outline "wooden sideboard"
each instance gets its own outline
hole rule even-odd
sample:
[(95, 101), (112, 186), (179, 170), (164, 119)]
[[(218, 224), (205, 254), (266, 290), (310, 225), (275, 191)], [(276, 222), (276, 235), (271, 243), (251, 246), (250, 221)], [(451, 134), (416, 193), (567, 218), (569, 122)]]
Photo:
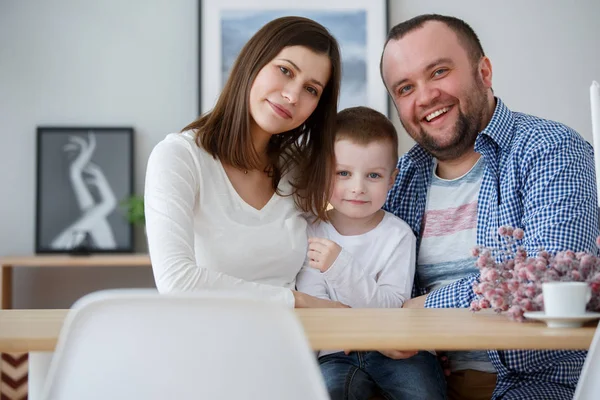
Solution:
[(76, 256), (66, 255), (45, 255), (23, 256), (4, 257), (0, 258), (0, 309), (12, 309), (12, 274), (14, 268), (27, 267), (74, 267), (78, 268), (85, 267), (151, 267), (150, 259), (148, 254), (100, 254)]
[[(13, 269), (24, 267), (35, 267), (39, 268), (50, 267), (71, 267), (75, 268), (96, 267), (151, 267), (149, 254), (100, 254), (75, 256), (61, 254), (0, 257), (0, 309), (12, 309), (13, 283)], [(34, 362), (26, 352), (4, 352), (8, 349), (1, 349), (0, 354), (0, 399), (20, 399), (27, 398), (29, 389), (30, 398), (34, 398), (36, 393), (31, 393), (31, 388), (35, 389), (40, 384), (35, 379), (29, 380), (28, 375), (28, 369)], [(49, 310), (30, 310), (35, 313), (39, 312), (45, 315), (53, 312)], [(12, 329), (16, 327), (11, 323), (12, 328), (4, 325), (3, 329)]]

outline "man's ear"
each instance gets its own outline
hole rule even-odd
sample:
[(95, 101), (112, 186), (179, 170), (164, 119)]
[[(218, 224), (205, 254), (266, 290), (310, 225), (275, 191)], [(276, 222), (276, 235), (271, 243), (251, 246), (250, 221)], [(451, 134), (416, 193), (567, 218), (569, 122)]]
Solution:
[(395, 183), (396, 178), (399, 172), (400, 171), (396, 168), (395, 168), (391, 175), (388, 187), (388, 191), (392, 189)]
[(480, 60), (479, 67), (479, 73), (483, 82), (485, 86), (485, 87), (490, 88), (492, 87), (492, 67), (490, 59), (486, 56), (485, 56)]

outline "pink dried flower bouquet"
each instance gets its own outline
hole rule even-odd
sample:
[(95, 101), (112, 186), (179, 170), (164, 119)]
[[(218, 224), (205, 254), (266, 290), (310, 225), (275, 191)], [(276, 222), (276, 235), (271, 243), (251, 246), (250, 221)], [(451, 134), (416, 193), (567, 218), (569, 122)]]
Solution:
[[(585, 252), (562, 251), (553, 256), (542, 250), (534, 257), (529, 257), (523, 247), (518, 245), (523, 238), (524, 234), (523, 229), (504, 226), (497, 229), (502, 241), (502, 249), (478, 248), (473, 249), (473, 256), (478, 257), (476, 263), (480, 271), (480, 282), (473, 285), (473, 290), (480, 298), (471, 303), (470, 310), (475, 311), (492, 307), (497, 312), (507, 312), (508, 318), (523, 322), (525, 312), (543, 310), (542, 283), (554, 281), (570, 281), (587, 282), (592, 288), (592, 298), (586, 307), (590, 311), (600, 311), (600, 258)], [(600, 248), (600, 236), (596, 242)]]

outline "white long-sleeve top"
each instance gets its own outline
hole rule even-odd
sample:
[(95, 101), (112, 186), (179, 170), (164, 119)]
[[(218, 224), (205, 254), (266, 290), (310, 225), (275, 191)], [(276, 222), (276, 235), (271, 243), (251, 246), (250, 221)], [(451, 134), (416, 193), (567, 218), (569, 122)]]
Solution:
[(345, 236), (340, 234), (331, 223), (323, 222), (308, 225), (308, 236), (325, 238), (333, 241), (342, 247), (340, 254), (327, 271), (323, 273), (305, 263), (297, 279), (298, 290), (317, 297), (339, 301), (353, 308), (388, 308), (401, 307), (406, 299), (410, 299), (415, 270), (415, 253), (416, 239), (410, 227), (403, 221), (392, 214), (385, 212), (383, 219), (374, 229), (361, 235)]
[[(156, 286), (161, 293), (211, 289), (242, 290), (253, 296), (294, 306), (294, 297), (291, 290), (295, 288), (295, 279), (304, 262), (307, 249), (306, 220), (296, 206), (293, 197), (275, 194), (262, 209), (258, 210), (246, 203), (234, 189), (221, 163), (196, 144), (192, 132), (170, 134), (155, 146), (148, 160), (145, 185), (145, 216), (149, 250)], [(291, 193), (291, 184), (283, 177), (278, 188), (284, 194)]]
[[(331, 223), (323, 222), (308, 225), (308, 236), (325, 238), (333, 241), (342, 247), (341, 252), (327, 271), (323, 273), (305, 263), (297, 278), (297, 290), (321, 298), (339, 301), (354, 308), (388, 308), (401, 307), (406, 299), (410, 300), (415, 270), (416, 239), (410, 227), (403, 221), (390, 213), (385, 212), (383, 219), (374, 229), (361, 235), (347, 236), (341, 235)], [(320, 350), (319, 357), (337, 352), (342, 350)]]

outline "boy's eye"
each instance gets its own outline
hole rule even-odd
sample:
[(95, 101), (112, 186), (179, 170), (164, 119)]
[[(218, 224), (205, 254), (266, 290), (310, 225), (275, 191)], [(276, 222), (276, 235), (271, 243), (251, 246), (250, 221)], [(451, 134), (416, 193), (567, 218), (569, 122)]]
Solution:
[(368, 177), (371, 179), (377, 179), (381, 177), (381, 175), (377, 173), (369, 173)]
[(347, 177), (349, 176), (349, 172), (347, 171), (338, 171), (337, 175), (338, 173), (338, 175), (343, 177)]

